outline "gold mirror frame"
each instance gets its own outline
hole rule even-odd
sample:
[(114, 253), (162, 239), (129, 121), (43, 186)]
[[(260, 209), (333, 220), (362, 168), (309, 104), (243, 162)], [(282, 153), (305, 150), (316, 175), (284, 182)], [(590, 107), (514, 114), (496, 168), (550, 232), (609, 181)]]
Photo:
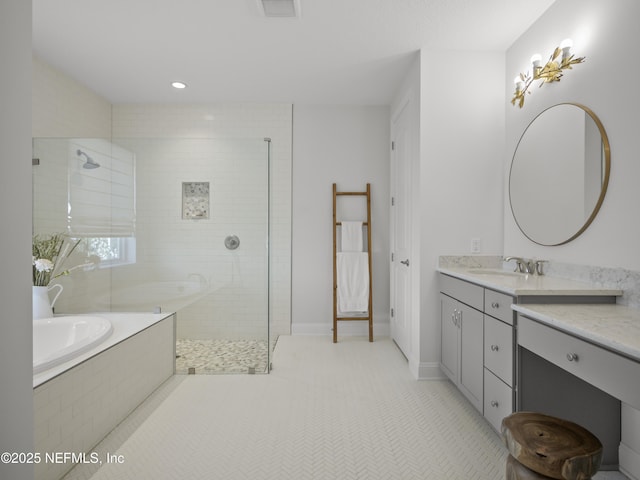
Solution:
[[(510, 168), (509, 183), (509, 198), (511, 211), (516, 224), (525, 237), (538, 245), (549, 246), (556, 246), (563, 245), (572, 241), (581, 235), (591, 224), (598, 213), (604, 200), (608, 186), (610, 174), (611, 161), (610, 144), (606, 132), (602, 123), (595, 113), (589, 108), (581, 104), (575, 103), (567, 102), (554, 105), (544, 110), (535, 117), (529, 124), (521, 136), (515, 149)], [(603, 173), (601, 188), (599, 197), (591, 213), (578, 231), (567, 239), (556, 243), (544, 243), (533, 238), (525, 230), (518, 220), (514, 211), (511, 191), (513, 168), (518, 149), (530, 126), (546, 112), (555, 107), (562, 105), (571, 105), (579, 108), (589, 115), (597, 127), (600, 133), (603, 159), (603, 163), (602, 167)]]

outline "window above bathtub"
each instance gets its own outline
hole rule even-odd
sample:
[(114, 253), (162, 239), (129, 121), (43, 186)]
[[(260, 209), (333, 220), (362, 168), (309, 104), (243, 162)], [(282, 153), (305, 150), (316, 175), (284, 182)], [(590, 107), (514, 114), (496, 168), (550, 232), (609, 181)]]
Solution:
[(126, 265), (135, 264), (136, 260), (136, 237), (87, 237), (82, 239), (83, 249), (88, 259), (99, 268), (105, 268)]

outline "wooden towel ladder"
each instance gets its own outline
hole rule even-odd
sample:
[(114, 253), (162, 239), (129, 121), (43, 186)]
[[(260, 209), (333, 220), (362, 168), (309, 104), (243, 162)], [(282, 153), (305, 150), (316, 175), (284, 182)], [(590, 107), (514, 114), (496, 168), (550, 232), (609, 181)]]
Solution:
[[(369, 183), (367, 183), (365, 192), (338, 192), (336, 183), (333, 183), (333, 343), (337, 343), (337, 321), (368, 321), (369, 342), (373, 342), (372, 274), (371, 226), (371, 188)], [(368, 310), (366, 315), (356, 316), (338, 316), (337, 281), (337, 228), (343, 223), (337, 220), (337, 196), (361, 196), (366, 197), (367, 220), (362, 224), (366, 229), (368, 264), (369, 287)]]

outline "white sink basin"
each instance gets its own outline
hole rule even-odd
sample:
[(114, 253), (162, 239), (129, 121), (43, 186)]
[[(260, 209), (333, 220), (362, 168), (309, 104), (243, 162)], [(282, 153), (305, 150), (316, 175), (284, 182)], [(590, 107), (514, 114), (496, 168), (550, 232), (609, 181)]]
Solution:
[(515, 277), (522, 277), (526, 276), (526, 274), (518, 272), (509, 271), (497, 269), (478, 268), (474, 268), (469, 270), (470, 273), (484, 275), (502, 276)]

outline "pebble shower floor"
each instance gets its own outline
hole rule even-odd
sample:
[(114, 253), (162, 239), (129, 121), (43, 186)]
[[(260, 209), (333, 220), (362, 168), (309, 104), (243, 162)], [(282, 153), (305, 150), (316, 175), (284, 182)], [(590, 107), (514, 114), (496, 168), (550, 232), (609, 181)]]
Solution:
[(268, 352), (267, 341), (247, 340), (216, 340), (176, 339), (176, 374), (189, 374), (191, 369), (195, 369), (190, 373), (201, 374), (232, 374), (263, 373), (267, 372)]

